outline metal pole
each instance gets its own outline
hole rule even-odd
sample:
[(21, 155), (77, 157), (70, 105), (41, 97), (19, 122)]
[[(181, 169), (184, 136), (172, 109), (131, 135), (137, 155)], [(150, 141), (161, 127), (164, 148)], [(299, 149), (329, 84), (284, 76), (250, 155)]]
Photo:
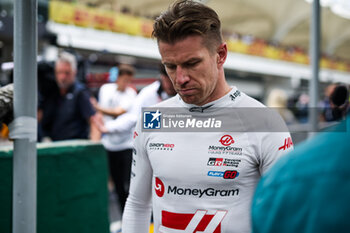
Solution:
[(314, 135), (318, 130), (318, 114), (317, 107), (318, 103), (319, 83), (319, 59), (320, 51), (319, 53), (320, 43), (320, 4), (319, 0), (313, 0), (312, 11), (311, 23), (310, 38), (310, 55), (311, 61), (310, 61), (312, 73), (312, 76), (309, 83), (309, 94), (310, 98), (309, 109), (309, 122), (311, 126), (311, 131), (309, 135), (310, 136)]
[[(37, 93), (37, 0), (15, 0), (14, 3), (14, 114), (15, 122), (19, 118), (24, 116), (31, 119), (36, 119)], [(36, 141), (20, 135), (20, 132), (14, 139), (13, 166), (13, 233), (36, 233), (36, 228), (37, 178), (37, 162)], [(25, 121), (21, 125), (23, 131), (27, 126)], [(34, 123), (36, 128), (36, 120)]]

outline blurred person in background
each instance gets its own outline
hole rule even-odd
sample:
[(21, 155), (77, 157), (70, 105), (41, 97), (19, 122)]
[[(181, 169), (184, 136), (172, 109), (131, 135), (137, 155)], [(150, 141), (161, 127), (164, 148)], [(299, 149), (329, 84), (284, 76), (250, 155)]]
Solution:
[[(109, 121), (107, 120), (113, 119), (127, 112), (132, 105), (133, 98), (136, 96), (136, 92), (130, 85), (133, 78), (134, 78), (135, 70), (131, 65), (121, 64), (118, 68), (118, 75), (116, 81), (113, 83), (109, 83), (102, 85), (99, 91), (98, 102), (92, 98), (91, 101), (93, 105), (96, 110), (104, 115), (104, 121)], [(131, 100), (128, 100), (128, 97), (131, 97)]]
[(308, 108), (310, 99), (308, 94), (304, 93), (302, 93), (298, 98), (298, 99), (295, 105), (296, 111), (296, 116), (299, 122), (302, 123), (307, 123), (308, 121)]
[(350, 158), (350, 123), (349, 125), (350, 115), (348, 114), (346, 120), (328, 130), (320, 133), (313, 138), (303, 143), (296, 146), (295, 150), (282, 158), (263, 176), (257, 187), (252, 206), (252, 219), (253, 233), (293, 233), (298, 232), (311, 233), (350, 232), (350, 223), (349, 219), (350, 211), (350, 184), (349, 180), (350, 172), (349, 168)]
[(296, 123), (296, 119), (293, 113), (287, 107), (288, 101), (288, 97), (284, 90), (278, 89), (272, 89), (267, 99), (267, 106), (275, 109), (282, 117), (288, 126), (288, 124), (291, 124)]
[(320, 106), (322, 109), (321, 121), (324, 121), (329, 122), (334, 120), (333, 117), (332, 109), (331, 108), (330, 97), (336, 86), (336, 84), (332, 83), (327, 86), (324, 91), (324, 95), (323, 99), (320, 103)]
[(90, 102), (90, 94), (85, 86), (76, 80), (77, 64), (75, 56), (66, 52), (62, 52), (59, 56), (55, 63), (54, 71), (55, 73), (55, 79), (54, 86), (49, 95), (41, 96), (39, 92), (38, 118), (41, 135), (43, 137), (55, 141), (73, 139), (91, 139), (96, 140), (96, 129), (93, 125), (93, 118), (96, 112)]
[(112, 180), (114, 184), (115, 192), (119, 201), (120, 206), (120, 211), (123, 212), (124, 207), (128, 193), (130, 178), (130, 173), (132, 157), (132, 129), (129, 128), (122, 132), (113, 129), (114, 121), (130, 110), (135, 100), (137, 94), (135, 90), (129, 86), (135, 74), (135, 68), (129, 65), (123, 64), (118, 67), (118, 73), (117, 80), (113, 83), (109, 83), (102, 85), (99, 91), (98, 102), (93, 98), (90, 99), (97, 112), (102, 115), (102, 118), (96, 118), (96, 124), (102, 135), (101, 141), (107, 152), (109, 161), (109, 169)]
[(338, 84), (334, 89), (330, 96), (330, 106), (332, 110), (333, 119), (336, 121), (339, 121), (344, 119), (346, 115), (349, 111), (349, 87), (343, 84)]
[[(180, 132), (146, 132), (142, 131), (143, 124), (139, 119), (134, 134), (134, 149), (130, 189), (122, 220), (122, 233), (147, 233), (153, 209), (154, 227), (158, 232), (228, 232), (246, 233), (251, 232), (250, 221), (250, 209), (253, 192), (260, 177), (278, 158), (293, 148), (289, 132), (213, 132), (198, 133)], [(198, 2), (181, 0), (176, 2), (157, 18), (154, 24), (153, 36), (157, 38), (158, 46), (162, 61), (178, 95), (156, 105), (155, 107), (183, 108), (189, 114), (197, 114), (201, 116), (216, 117), (221, 108), (243, 108), (247, 107), (266, 108), (262, 104), (237, 89), (227, 84), (223, 67), (227, 56), (227, 44), (222, 40), (220, 19), (214, 10)], [(219, 151), (234, 147), (242, 149), (242, 154), (224, 153), (216, 155), (207, 152), (212, 144)], [(221, 166), (220, 159), (238, 163)], [(259, 122), (264, 117), (257, 115), (255, 121)], [(212, 161), (217, 159), (218, 163), (215, 167)], [(157, 112), (152, 114), (155, 120), (157, 117)], [(283, 121), (279, 115), (278, 120)]]
[(349, 109), (349, 92), (348, 88), (349, 87), (344, 84), (331, 84), (326, 87), (325, 91), (325, 95), (324, 99), (321, 103), (321, 108), (323, 109), (321, 117), (321, 121), (331, 122), (332, 121), (338, 121), (344, 119), (345, 116)]

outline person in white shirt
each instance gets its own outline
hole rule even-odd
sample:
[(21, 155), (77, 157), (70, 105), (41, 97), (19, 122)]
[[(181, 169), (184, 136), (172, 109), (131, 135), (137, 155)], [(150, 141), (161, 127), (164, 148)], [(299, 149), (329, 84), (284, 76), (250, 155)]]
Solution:
[(152, 106), (174, 96), (176, 92), (165, 70), (164, 66), (161, 63), (159, 67), (160, 76), (159, 80), (157, 80), (141, 89), (141, 90), (137, 96), (130, 111), (129, 111), (112, 121), (108, 122), (108, 130), (105, 125), (98, 122), (97, 124), (101, 132), (117, 132), (121, 133), (127, 131), (134, 130), (137, 120), (140, 116), (142, 108)]
[[(131, 181), (129, 193), (122, 220), (122, 233), (148, 233), (152, 209), (153, 213), (155, 232), (169, 232), (246, 233), (251, 232), (250, 221), (250, 208), (254, 190), (262, 174), (281, 156), (293, 148), (292, 142), (288, 131), (268, 132), (249, 130), (236, 131), (227, 129), (215, 130), (204, 132), (181, 131), (173, 132), (144, 129), (151, 125), (138, 121), (135, 131)], [(228, 122), (234, 123), (243, 128), (251, 128), (256, 122), (267, 126), (275, 124), (276, 119), (286, 125), (279, 115), (274, 120), (258, 114), (251, 114), (246, 116), (254, 121), (248, 121), (239, 115), (242, 108), (250, 108), (254, 112), (255, 108), (266, 109), (264, 105), (245, 94), (235, 87), (231, 87), (226, 83), (223, 65), (227, 56), (227, 44), (222, 40), (219, 17), (214, 10), (196, 1), (182, 0), (176, 2), (155, 20), (153, 35), (157, 40), (161, 59), (178, 95), (156, 105), (155, 108), (168, 108), (181, 109), (194, 118), (199, 117), (210, 120), (220, 117), (223, 109), (232, 109), (230, 113), (237, 113), (237, 117), (230, 118)], [(160, 112), (156, 111), (151, 121), (158, 119)]]
[(135, 72), (134, 68), (129, 65), (120, 65), (118, 68), (118, 77), (115, 83), (109, 83), (101, 86), (99, 93), (98, 103), (92, 99), (93, 105), (97, 111), (103, 114), (103, 123), (98, 121), (97, 126), (103, 125), (103, 127), (98, 127), (102, 134), (101, 141), (108, 153), (110, 174), (113, 181), (119, 202), (121, 212), (123, 211), (128, 193), (130, 178), (130, 170), (132, 158), (132, 129), (129, 129), (122, 132), (115, 131), (113, 128), (113, 122), (131, 109), (135, 100), (137, 94), (135, 90), (129, 86), (130, 83), (134, 76)]

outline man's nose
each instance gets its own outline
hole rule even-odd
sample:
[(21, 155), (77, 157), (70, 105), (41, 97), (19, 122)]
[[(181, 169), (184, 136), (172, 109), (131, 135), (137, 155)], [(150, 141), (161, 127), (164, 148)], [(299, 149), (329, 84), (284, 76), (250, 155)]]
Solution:
[(72, 76), (72, 73), (71, 72), (67, 72), (64, 74), (64, 78), (67, 80), (70, 80)]
[(182, 85), (189, 81), (189, 79), (190, 79), (188, 74), (187, 71), (180, 66), (178, 66), (176, 70), (176, 84), (181, 85)]

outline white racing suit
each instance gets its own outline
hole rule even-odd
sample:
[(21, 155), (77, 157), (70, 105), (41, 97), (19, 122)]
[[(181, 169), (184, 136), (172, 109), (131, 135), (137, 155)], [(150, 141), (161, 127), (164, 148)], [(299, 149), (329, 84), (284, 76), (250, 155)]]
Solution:
[[(281, 156), (293, 148), (292, 142), (288, 130), (277, 132), (223, 132), (147, 132), (143, 131), (144, 123), (139, 121), (134, 132), (134, 149), (130, 190), (123, 217), (122, 228), (122, 233), (148, 233), (152, 209), (154, 221), (154, 232), (176, 232), (237, 233), (251, 233), (250, 212), (252, 197), (256, 186), (262, 174)], [(178, 95), (155, 106), (157, 107), (178, 107), (190, 110), (199, 109), (199, 114), (209, 114), (210, 119), (214, 119), (220, 108), (266, 108), (262, 104), (233, 87), (229, 93), (217, 100), (200, 107), (184, 103)], [(257, 115), (254, 118), (258, 121), (274, 124), (273, 120)], [(231, 120), (245, 124), (243, 119), (233, 119)]]

